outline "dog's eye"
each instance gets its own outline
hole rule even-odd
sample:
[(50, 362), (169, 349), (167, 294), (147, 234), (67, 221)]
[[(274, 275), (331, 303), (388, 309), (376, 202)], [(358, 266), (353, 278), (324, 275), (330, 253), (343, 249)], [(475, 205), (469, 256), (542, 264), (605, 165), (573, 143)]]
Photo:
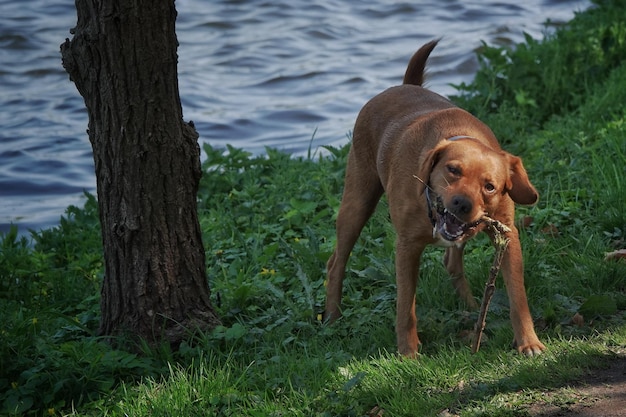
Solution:
[(488, 193), (492, 193), (496, 191), (496, 187), (491, 183), (486, 183), (485, 185), (485, 189)]
[(461, 175), (461, 170), (459, 167), (452, 165), (447, 165), (446, 167), (449, 173), (453, 175), (457, 176)]

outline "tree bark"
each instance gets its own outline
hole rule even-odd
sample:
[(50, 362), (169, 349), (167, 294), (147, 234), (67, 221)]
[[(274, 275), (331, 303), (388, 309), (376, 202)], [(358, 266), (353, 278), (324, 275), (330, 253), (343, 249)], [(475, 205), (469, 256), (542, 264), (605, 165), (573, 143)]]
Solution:
[(105, 263), (105, 275), (102, 288), (100, 334), (110, 336), (127, 335), (138, 336), (152, 344), (167, 341), (177, 346), (189, 331), (213, 329), (219, 322), (211, 303), (206, 273), (205, 256), (197, 212), (197, 193), (201, 170), (198, 135), (192, 123), (183, 122), (177, 75), (177, 42), (175, 30), (176, 11), (173, 0), (76, 0), (78, 23), (71, 32), (75, 36), (61, 45), (63, 65), (85, 101), (89, 118), (88, 133), (94, 156)]

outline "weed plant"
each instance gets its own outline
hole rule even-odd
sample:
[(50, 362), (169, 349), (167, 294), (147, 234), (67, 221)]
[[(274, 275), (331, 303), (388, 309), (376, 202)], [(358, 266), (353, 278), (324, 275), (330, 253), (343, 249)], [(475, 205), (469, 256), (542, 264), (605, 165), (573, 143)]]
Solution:
[[(338, 211), (348, 147), (321, 149), (322, 154), (298, 159), (271, 149), (259, 157), (232, 147), (220, 150), (205, 145), (206, 160), (198, 201), (212, 297), (224, 325), (209, 334), (191, 332), (177, 352), (140, 346), (141, 355), (113, 349), (97, 337), (100, 286), (104, 271), (95, 197), (88, 195), (84, 208), (70, 207), (57, 227), (20, 237), (15, 227), (0, 239), (0, 414), (12, 415), (141, 416), (360, 416), (364, 415), (415, 416), (439, 415), (443, 410), (463, 416), (495, 415), (522, 416), (543, 390), (562, 386), (592, 367), (605, 366), (626, 344), (626, 261), (604, 261), (605, 253), (626, 247), (626, 112), (625, 9), (620, 2), (606, 1), (585, 12), (541, 42), (530, 39), (513, 50), (485, 46), (481, 53), (483, 65), (472, 84), (460, 86), (455, 100), (487, 121), (508, 151), (520, 155), (542, 198), (536, 207), (519, 209), (529, 300), (540, 338), (549, 346), (544, 356), (528, 359), (508, 349), (512, 340), (506, 295), (500, 281), (487, 318), (486, 338), (478, 354), (471, 355), (466, 337), (477, 316), (458, 303), (441, 262), (442, 251), (433, 247), (424, 254), (417, 296), (422, 355), (418, 360), (400, 360), (395, 353), (394, 237), (384, 197), (352, 253), (344, 289), (344, 317), (330, 327), (317, 320), (324, 301), (325, 263), (334, 248), (334, 220)], [(475, 295), (481, 295), (494, 251), (484, 237), (473, 240), (467, 247), (466, 267)]]

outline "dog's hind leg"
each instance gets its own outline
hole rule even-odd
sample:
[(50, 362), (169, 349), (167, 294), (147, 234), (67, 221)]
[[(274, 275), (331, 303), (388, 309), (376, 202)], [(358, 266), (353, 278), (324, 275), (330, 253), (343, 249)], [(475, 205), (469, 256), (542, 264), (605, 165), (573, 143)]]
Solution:
[(471, 289), (466, 278), (464, 270), (463, 257), (465, 243), (460, 246), (453, 246), (446, 249), (443, 262), (452, 280), (455, 289), (460, 299), (471, 309), (477, 309), (478, 305), (472, 294)]
[(378, 202), (384, 191), (374, 166), (364, 167), (351, 150), (348, 161), (343, 195), (336, 223), (336, 247), (327, 264), (327, 292), (324, 320), (333, 321), (341, 316), (341, 299), (346, 265), (351, 252), (365, 224), (374, 211)]

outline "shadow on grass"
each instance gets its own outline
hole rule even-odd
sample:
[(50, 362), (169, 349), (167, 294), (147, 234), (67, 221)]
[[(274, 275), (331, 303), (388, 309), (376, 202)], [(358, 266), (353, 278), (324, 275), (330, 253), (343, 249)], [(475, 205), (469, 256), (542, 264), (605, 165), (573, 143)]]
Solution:
[[(538, 358), (518, 358), (511, 360), (511, 373), (490, 381), (478, 382), (470, 385), (470, 390), (460, 390), (456, 405), (449, 409), (456, 413), (482, 409), (489, 415), (554, 417), (559, 416), (618, 416), (626, 415), (626, 350), (618, 345), (611, 347), (601, 340), (582, 337), (551, 344), (549, 352)], [(489, 366), (484, 362), (476, 367), (482, 369)]]

